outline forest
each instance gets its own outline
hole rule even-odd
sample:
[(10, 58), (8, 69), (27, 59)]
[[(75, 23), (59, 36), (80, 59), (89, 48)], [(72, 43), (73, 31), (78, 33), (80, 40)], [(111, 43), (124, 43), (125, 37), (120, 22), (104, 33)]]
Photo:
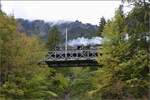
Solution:
[(116, 10), (114, 15), (111, 19), (107, 20), (103, 17), (100, 19), (100, 23), (98, 27), (97, 35), (103, 37), (104, 41), (103, 42), (101, 51), (102, 55), (97, 58), (97, 63), (104, 65), (101, 67), (74, 67), (52, 68), (45, 65), (38, 65), (39, 61), (47, 54), (48, 50), (52, 49), (61, 42), (60, 32), (56, 26), (52, 27), (48, 32), (48, 37), (46, 42), (42, 40), (39, 36), (35, 35), (28, 35), (24, 32), (19, 31), (18, 26), (17, 20), (12, 16), (7, 15), (4, 11), (0, 11), (0, 100), (150, 100), (150, 84), (149, 80), (150, 74), (149, 72), (150, 66), (150, 4), (149, 0), (122, 0), (123, 3), (127, 3), (133, 6), (132, 10), (128, 14), (124, 14), (123, 9), (124, 5), (120, 5)]
[(89, 23), (85, 24), (77, 20), (75, 21), (63, 21), (65, 22), (58, 21), (57, 23), (45, 21), (43, 20), (34, 20), (32, 21), (19, 18), (20, 19), (16, 19), (18, 24), (17, 24), (19, 28), (18, 29), (19, 32), (23, 32), (27, 34), (28, 36), (35, 35), (39, 36), (42, 40), (47, 41), (47, 38), (48, 34), (47, 34), (50, 29), (54, 27), (52, 26), (56, 26), (60, 32), (61, 37), (62, 35), (61, 41), (64, 42), (65, 38), (64, 33), (65, 35), (66, 26), (68, 30), (68, 39), (71, 40), (75, 38), (82, 37), (89, 38), (97, 35), (96, 34), (96, 33), (98, 29), (98, 26), (97, 25), (93, 25)]

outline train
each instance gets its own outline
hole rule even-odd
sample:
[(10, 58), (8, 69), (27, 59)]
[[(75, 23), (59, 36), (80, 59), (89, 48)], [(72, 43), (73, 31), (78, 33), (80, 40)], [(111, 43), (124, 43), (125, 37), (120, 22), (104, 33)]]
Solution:
[[(98, 44), (94, 45), (88, 45), (84, 46), (86, 45), (81, 45), (71, 46), (67, 45), (67, 50), (96, 50), (101, 48), (103, 46), (101, 44)], [(58, 47), (57, 45), (53, 51), (58, 51), (65, 50), (65, 45), (59, 45)]]

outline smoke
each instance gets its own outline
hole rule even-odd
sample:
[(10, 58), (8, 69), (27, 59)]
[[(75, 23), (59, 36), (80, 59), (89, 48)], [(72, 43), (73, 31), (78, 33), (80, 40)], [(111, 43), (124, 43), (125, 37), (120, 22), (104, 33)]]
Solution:
[(94, 37), (90, 39), (82, 37), (79, 37), (79, 38), (68, 41), (68, 45), (70, 46), (74, 46), (85, 45), (83, 46), (92, 45), (100, 45), (102, 42), (102, 38), (100, 37)]

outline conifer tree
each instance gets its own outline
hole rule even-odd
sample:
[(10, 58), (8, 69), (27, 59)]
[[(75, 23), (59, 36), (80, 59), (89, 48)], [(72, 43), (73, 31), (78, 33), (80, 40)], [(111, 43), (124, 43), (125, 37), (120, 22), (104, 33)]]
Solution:
[(101, 17), (99, 24), (97, 35), (100, 36), (102, 36), (102, 34), (104, 27), (106, 23), (106, 21), (104, 17)]
[(53, 26), (49, 31), (48, 36), (48, 40), (47, 45), (48, 49), (52, 50), (56, 49), (54, 48), (59, 45), (60, 41), (60, 32), (56, 26)]
[[(123, 14), (122, 6), (120, 6), (118, 10), (117, 10), (113, 19), (107, 23), (104, 29), (103, 34), (104, 39), (102, 52), (102, 56), (99, 57), (99, 63), (103, 64), (103, 68), (99, 69), (95, 75), (95, 79), (93, 76), (93, 82), (96, 87), (97, 85), (97, 89), (92, 91), (91, 93), (95, 93), (99, 96), (104, 99), (125, 99), (132, 98), (137, 99), (148, 98), (148, 53), (147, 53), (145, 48), (144, 43), (148, 43), (144, 37), (143, 38), (142, 32), (143, 32), (147, 31), (147, 27), (140, 18), (138, 20), (138, 17), (144, 18), (144, 14), (143, 14), (138, 11), (142, 11), (142, 8), (139, 8), (139, 10), (135, 10), (135, 8), (125, 17)], [(129, 38), (125, 38), (127, 33)], [(134, 23), (138, 23), (139, 24), (134, 24)], [(97, 77), (100, 76), (99, 78)], [(142, 92), (140, 91), (143, 90)]]

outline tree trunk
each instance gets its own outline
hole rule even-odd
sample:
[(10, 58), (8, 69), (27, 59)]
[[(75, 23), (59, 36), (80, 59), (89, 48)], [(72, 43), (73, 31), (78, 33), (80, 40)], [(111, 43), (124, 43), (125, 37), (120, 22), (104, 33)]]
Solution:
[(69, 93), (65, 93), (64, 100), (70, 100), (70, 94)]

